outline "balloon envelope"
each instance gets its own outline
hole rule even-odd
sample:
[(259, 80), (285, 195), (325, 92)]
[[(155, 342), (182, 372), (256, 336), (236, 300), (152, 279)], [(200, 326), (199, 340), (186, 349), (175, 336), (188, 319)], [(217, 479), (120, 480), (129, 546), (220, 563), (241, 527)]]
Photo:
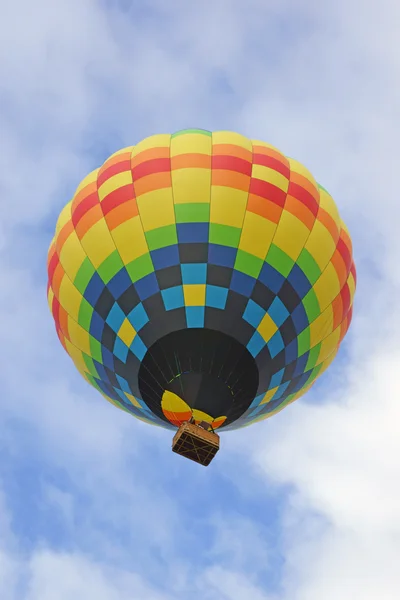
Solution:
[(317, 183), (307, 169), (272, 146), (234, 133), (187, 130), (170, 135), (155, 135), (118, 152), (84, 179), (60, 215), (48, 257), (48, 298), (59, 339), (82, 375), (114, 405), (149, 423), (173, 428), (192, 417), (196, 422), (205, 421), (222, 430), (238, 428), (270, 416), (305, 393), (334, 358), (351, 321), (356, 275), (349, 234), (330, 195)]

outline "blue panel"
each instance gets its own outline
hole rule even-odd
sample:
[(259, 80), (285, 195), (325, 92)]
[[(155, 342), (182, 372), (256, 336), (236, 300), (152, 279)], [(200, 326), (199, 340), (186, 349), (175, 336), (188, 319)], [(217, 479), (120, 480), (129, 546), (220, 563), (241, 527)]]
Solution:
[(109, 290), (115, 299), (117, 299), (130, 287), (132, 283), (131, 278), (125, 268), (123, 268), (108, 282), (107, 286)]
[[(285, 364), (288, 365), (297, 359), (298, 355), (298, 345), (297, 338), (295, 338), (285, 349)], [(302, 373), (297, 373), (300, 374)]]
[(277, 331), (268, 342), (268, 348), (272, 358), (275, 358), (284, 347), (284, 343), (281, 335), (279, 331)]
[(83, 295), (86, 300), (87, 300), (92, 307), (94, 307), (101, 294), (105, 287), (104, 283), (101, 279), (97, 272), (95, 272), (87, 286)]
[(246, 308), (243, 314), (243, 319), (249, 323), (256, 329), (267, 312), (251, 299), (250, 299), (247, 304)]
[(311, 288), (312, 286), (302, 270), (297, 264), (295, 264), (289, 274), (287, 279), (300, 298), (304, 298)]
[(142, 301), (159, 292), (159, 288), (157, 279), (155, 273), (153, 272), (139, 280), (134, 284), (140, 299)]
[(176, 265), (180, 264), (179, 250), (177, 244), (158, 249), (150, 252), (154, 268), (156, 271), (165, 268)]
[(257, 356), (262, 349), (265, 345), (265, 342), (261, 335), (256, 330), (247, 345), (247, 348), (252, 355), (253, 357)]
[(136, 332), (140, 331), (140, 330), (149, 320), (148, 316), (145, 309), (142, 304), (139, 304), (129, 313), (128, 318)]
[(147, 348), (141, 339), (139, 335), (136, 335), (130, 347), (130, 349), (140, 361), (143, 359), (147, 351)]
[(261, 394), (257, 396), (256, 396), (253, 401), (249, 407), (248, 411), (255, 408), (256, 407), (258, 407), (263, 399), (265, 394)]
[(272, 399), (272, 401), (274, 401), (278, 399), (282, 399), (283, 396), (290, 383), (289, 381), (280, 385), (278, 389), (274, 395)]
[(309, 352), (308, 350), (305, 354), (298, 358), (296, 362), (296, 366), (293, 375), (293, 379), (302, 375), (305, 371), (309, 356)]
[(282, 369), (276, 373), (272, 376), (271, 381), (269, 387), (269, 389), (272, 389), (280, 385), (281, 384), (284, 373), (284, 369)]
[(183, 284), (206, 284), (207, 276), (207, 263), (186, 263), (181, 265), (182, 278)]
[(117, 303), (114, 303), (107, 317), (106, 322), (111, 328), (116, 334), (119, 330), (126, 317), (125, 313), (122, 310)]
[(89, 332), (92, 337), (101, 342), (103, 332), (104, 328), (104, 321), (102, 317), (95, 311), (92, 314), (90, 326), (90, 330)]
[(246, 297), (250, 297), (255, 285), (256, 280), (248, 275), (233, 269), (233, 272), (230, 285), (230, 289)]
[(228, 289), (218, 286), (210, 285), (206, 285), (206, 306), (217, 308), (222, 310), (225, 308), (228, 294)]
[(120, 360), (124, 363), (126, 362), (127, 357), (129, 350), (129, 349), (126, 345), (121, 339), (117, 337), (114, 344), (113, 354)]
[(162, 296), (165, 308), (167, 311), (183, 307), (184, 305), (184, 301), (183, 286), (175, 286), (161, 291)]
[(204, 328), (205, 310), (205, 306), (188, 306), (186, 308), (186, 312), (187, 328)]
[(109, 369), (114, 372), (115, 367), (114, 362), (114, 357), (112, 353), (106, 348), (102, 345), (101, 352), (102, 350), (102, 355), (103, 365)]
[(197, 222), (195, 223), (178, 223), (177, 225), (178, 243), (207, 243), (209, 236), (209, 222)]
[(264, 262), (263, 266), (259, 275), (259, 280), (269, 289), (277, 295), (285, 280), (285, 277), (279, 273), (276, 269), (269, 265), (268, 263)]
[(280, 327), (289, 316), (289, 312), (283, 303), (279, 298), (276, 296), (267, 312), (277, 326)]
[(128, 383), (125, 379), (118, 375), (116, 375), (116, 378), (118, 382), (120, 385), (121, 389), (124, 392), (131, 394), (132, 393), (130, 387)]
[(105, 370), (103, 365), (98, 362), (94, 360), (93, 360), (96, 370), (100, 379), (104, 381), (109, 381), (109, 379), (106, 370)]
[(291, 315), (294, 326), (297, 334), (300, 334), (303, 330), (307, 328), (309, 324), (309, 321), (303, 305), (301, 302), (294, 310)]
[(208, 261), (210, 264), (232, 268), (233, 269), (236, 258), (237, 253), (237, 249), (225, 246), (214, 244), (210, 244), (208, 254)]

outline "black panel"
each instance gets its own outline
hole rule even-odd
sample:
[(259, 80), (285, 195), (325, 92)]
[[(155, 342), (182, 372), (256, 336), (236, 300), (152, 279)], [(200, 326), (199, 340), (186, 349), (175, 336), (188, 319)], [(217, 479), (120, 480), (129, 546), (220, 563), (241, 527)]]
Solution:
[(182, 263), (208, 263), (208, 243), (179, 243), (178, 245), (180, 261)]
[(139, 370), (139, 387), (142, 398), (155, 414), (166, 421), (161, 409), (162, 395), (166, 389), (181, 396), (190, 407), (203, 411), (214, 418), (227, 415), (226, 426), (239, 417), (248, 409), (256, 394), (259, 382), (258, 369), (254, 359), (243, 345), (231, 337), (218, 331), (207, 329), (183, 329), (171, 333), (155, 342), (145, 355)]
[(113, 296), (106, 286), (104, 288), (101, 294), (94, 307), (97, 312), (105, 321), (109, 313), (115, 302), (115, 300)]
[(118, 304), (126, 316), (139, 304), (140, 300), (138, 295), (136, 289), (133, 284), (118, 298)]
[(229, 289), (233, 272), (232, 268), (208, 264), (207, 275), (207, 283), (211, 285), (223, 287)]
[(182, 276), (181, 269), (180, 265), (175, 265), (165, 268), (161, 269), (155, 272), (158, 282), (160, 290), (161, 290), (180, 285), (182, 285)]

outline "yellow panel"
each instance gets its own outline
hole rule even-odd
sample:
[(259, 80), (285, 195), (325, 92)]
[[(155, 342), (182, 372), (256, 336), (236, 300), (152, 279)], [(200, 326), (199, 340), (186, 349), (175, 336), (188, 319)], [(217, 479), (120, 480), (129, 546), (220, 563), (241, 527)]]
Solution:
[(197, 203), (209, 203), (211, 194), (211, 169), (199, 168), (185, 168), (171, 171), (174, 204)]
[(74, 230), (64, 243), (59, 254), (60, 262), (65, 272), (73, 282), (82, 264), (86, 257), (86, 255), (78, 238)]
[(238, 133), (229, 131), (218, 131), (212, 133), (212, 144), (230, 144), (240, 146), (249, 150), (252, 151), (252, 144), (250, 140), (246, 137)]
[(284, 210), (279, 221), (273, 242), (277, 246), (291, 258), (295, 260), (298, 258), (305, 245), (310, 232), (304, 223), (294, 215), (288, 211)]
[(109, 160), (120, 155), (130, 152), (131, 153), (134, 151), (135, 147), (136, 146), (128, 146), (117, 151), (108, 157), (110, 158), (106, 159)]
[(184, 302), (186, 306), (205, 306), (206, 292), (206, 284), (183, 284)]
[(132, 404), (134, 406), (138, 408), (142, 408), (141, 406), (134, 396), (126, 392), (124, 392), (127, 398)]
[(144, 231), (147, 231), (168, 225), (175, 224), (175, 216), (172, 193), (172, 188), (169, 187), (149, 192), (140, 196), (137, 200), (138, 207)]
[(159, 147), (168, 147), (170, 144), (171, 134), (159, 134), (157, 135), (150, 136), (141, 141), (135, 146), (134, 150), (134, 154), (136, 155), (146, 150)]
[(114, 175), (106, 180), (98, 189), (98, 194), (100, 202), (112, 192), (122, 187), (133, 183), (132, 172), (127, 170)]
[(252, 177), (258, 179), (268, 182), (286, 192), (287, 192), (289, 185), (289, 180), (283, 175), (274, 169), (262, 165), (252, 164)]
[(69, 338), (72, 344), (77, 348), (84, 352), (89, 356), (91, 356), (90, 343), (90, 334), (81, 327), (75, 320), (68, 316), (68, 328)]
[(234, 227), (241, 228), (245, 214), (248, 196), (248, 193), (243, 191), (227, 187), (212, 185), (211, 192), (210, 222)]
[(71, 209), (72, 201), (69, 201), (64, 207), (60, 213), (56, 223), (55, 234), (55, 239), (57, 235), (61, 230), (71, 219)]
[(291, 158), (286, 158), (289, 162), (290, 166), (290, 170), (296, 173), (301, 175), (307, 179), (314, 185), (316, 189), (318, 189), (318, 185), (313, 176), (307, 168), (302, 164), (296, 160), (295, 160)]
[(320, 206), (330, 215), (337, 225), (340, 231), (340, 225), (341, 221), (338, 209), (332, 197), (323, 189), (319, 188), (320, 198)]
[(66, 348), (69, 355), (73, 361), (78, 370), (83, 374), (87, 372), (87, 367), (85, 362), (83, 358), (82, 352), (77, 348), (66, 338), (65, 341)]
[(82, 295), (72, 283), (68, 276), (64, 275), (64, 276), (61, 282), (59, 293), (59, 300), (61, 305), (71, 317), (77, 321), (78, 319), (79, 311), (82, 300)]
[(196, 422), (200, 422), (204, 421), (210, 424), (212, 424), (212, 423), (214, 419), (210, 415), (200, 410), (194, 409), (192, 410), (193, 418), (194, 418)]
[(106, 223), (103, 218), (96, 223), (86, 232), (81, 241), (84, 250), (95, 268), (97, 269), (102, 263), (116, 248)]
[(309, 326), (310, 336), (310, 348), (312, 348), (327, 337), (332, 331), (333, 325), (333, 311), (330, 305), (326, 310), (319, 315)]
[(113, 230), (113, 236), (114, 242), (123, 263), (126, 265), (135, 259), (149, 252), (145, 236), (139, 215), (122, 223)]
[(246, 212), (241, 235), (239, 245), (240, 249), (260, 258), (264, 259), (267, 254), (276, 230), (276, 224), (258, 215), (251, 212)]
[(355, 293), (356, 286), (354, 278), (352, 273), (349, 273), (349, 276), (347, 282), (349, 287), (350, 295), (351, 300), (353, 300)]
[(260, 403), (260, 405), (266, 404), (266, 403), (270, 402), (270, 401), (275, 394), (279, 388), (279, 386), (276, 386), (267, 392)]
[(313, 287), (319, 303), (321, 311), (324, 311), (327, 307), (336, 297), (341, 292), (340, 283), (335, 268), (332, 263), (329, 263)]
[(305, 245), (305, 247), (317, 263), (322, 272), (325, 268), (335, 252), (336, 246), (330, 234), (322, 223), (318, 220), (316, 220), (309, 237)]
[(117, 335), (129, 348), (136, 335), (136, 332), (134, 328), (128, 319), (125, 319), (122, 324)]
[(278, 154), (282, 154), (280, 150), (274, 146), (268, 143), (256, 139), (252, 139), (251, 141), (253, 146), (258, 146), (270, 149), (278, 153)]
[(166, 389), (163, 394), (161, 402), (161, 405), (163, 412), (168, 412), (173, 413), (176, 415), (187, 413), (191, 413), (192, 411), (190, 407), (181, 397), (174, 393)]
[(322, 361), (322, 365), (320, 370), (318, 376), (321, 376), (328, 368), (332, 363), (336, 357), (338, 352), (338, 348), (335, 349), (323, 363)]
[(264, 316), (257, 329), (260, 334), (267, 343), (271, 339), (278, 329), (277, 326), (268, 313), (267, 312)]
[(52, 305), (54, 297), (54, 293), (50, 285), (49, 287), (47, 296), (48, 304), (50, 311), (52, 311)]
[(77, 188), (74, 195), (75, 196), (82, 190), (90, 184), (96, 181), (99, 170), (99, 168), (94, 170), (85, 177), (81, 182)]
[(190, 133), (186, 134), (183, 134), (172, 138), (170, 149), (171, 157), (188, 153), (194, 153), (210, 155), (212, 148), (212, 141), (211, 136), (197, 133)]
[(322, 341), (321, 347), (318, 360), (318, 363), (322, 362), (328, 358), (338, 347), (340, 339), (341, 328), (340, 326), (327, 337)]

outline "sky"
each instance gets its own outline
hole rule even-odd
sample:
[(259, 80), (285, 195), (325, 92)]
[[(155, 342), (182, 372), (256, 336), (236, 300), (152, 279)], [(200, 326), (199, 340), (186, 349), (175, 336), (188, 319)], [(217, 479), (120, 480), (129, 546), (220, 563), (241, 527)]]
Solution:
[[(246, 0), (169, 0), (35, 0), (0, 0), (0, 567), (1, 600), (250, 600), (354, 600), (397, 600), (400, 596), (400, 410), (399, 221), (400, 55), (398, 48), (400, 5), (396, 0), (326, 0)], [(336, 360), (308, 395), (269, 420), (222, 436), (222, 451), (207, 470), (171, 453), (171, 433), (139, 422), (106, 402), (79, 376), (57, 339), (46, 301), (46, 255), (58, 214), (82, 178), (115, 151), (147, 136), (192, 127), (213, 130), (229, 129), (270, 143), (303, 163), (334, 197), (353, 238), (358, 281), (353, 323)]]

